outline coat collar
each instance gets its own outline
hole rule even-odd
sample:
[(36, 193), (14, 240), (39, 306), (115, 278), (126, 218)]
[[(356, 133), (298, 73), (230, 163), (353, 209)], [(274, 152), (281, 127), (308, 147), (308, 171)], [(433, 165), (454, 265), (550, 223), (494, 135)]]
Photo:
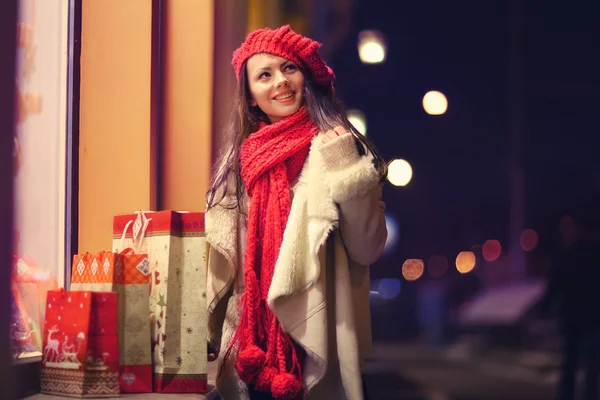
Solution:
[(330, 232), (338, 226), (338, 209), (330, 193), (329, 187), (326, 183), (327, 171), (323, 163), (319, 149), (320, 135), (313, 140), (307, 161), (293, 190), (294, 196), (283, 239), (268, 296), (269, 306), (274, 310), (274, 303), (279, 299), (307, 289), (318, 279), (320, 272), (320, 265), (318, 257), (319, 250), (326, 240)]

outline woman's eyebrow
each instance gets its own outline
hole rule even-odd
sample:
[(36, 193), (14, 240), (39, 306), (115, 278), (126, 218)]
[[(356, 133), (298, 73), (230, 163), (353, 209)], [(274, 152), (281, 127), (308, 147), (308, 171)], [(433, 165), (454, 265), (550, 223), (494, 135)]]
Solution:
[[(272, 69), (273, 68), (269, 65), (265, 65), (261, 67), (260, 66), (257, 70), (256, 68), (255, 74), (266, 71), (271, 71)], [(292, 64), (292, 61), (288, 60), (284, 60), (279, 66), (281, 68), (282, 68), (288, 64)]]

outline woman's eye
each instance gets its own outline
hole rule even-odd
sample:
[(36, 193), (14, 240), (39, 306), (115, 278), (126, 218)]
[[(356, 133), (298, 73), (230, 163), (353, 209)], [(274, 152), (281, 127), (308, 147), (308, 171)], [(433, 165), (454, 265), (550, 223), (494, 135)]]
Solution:
[(267, 72), (263, 72), (259, 77), (259, 79), (267, 78), (271, 75)]
[(290, 64), (285, 67), (286, 72), (287, 71), (295, 70), (298, 68), (295, 65), (291, 64)]

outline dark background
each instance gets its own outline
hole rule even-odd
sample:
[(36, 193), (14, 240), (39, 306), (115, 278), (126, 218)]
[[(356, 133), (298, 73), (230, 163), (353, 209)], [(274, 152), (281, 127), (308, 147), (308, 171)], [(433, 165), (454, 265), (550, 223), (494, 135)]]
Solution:
[[(407, 258), (427, 258), (435, 253), (446, 254), (452, 267), (456, 254), (488, 239), (496, 239), (505, 245), (509, 239), (509, 163), (511, 146), (509, 104), (520, 101), (522, 150), (520, 159), (525, 181), (525, 226), (536, 230), (541, 238), (536, 252), (550, 252), (557, 246), (556, 237), (559, 219), (577, 204), (579, 200), (600, 187), (600, 165), (595, 137), (600, 131), (600, 65), (598, 53), (600, 38), (597, 1), (567, 3), (554, 1), (523, 1), (520, 14), (522, 28), (515, 41), (510, 40), (510, 24), (518, 20), (510, 1), (458, 1), (396, 2), (381, 0), (357, 1), (348, 35), (329, 58), (337, 77), (337, 90), (348, 107), (362, 110), (366, 115), (369, 135), (386, 159), (404, 158), (413, 166), (413, 179), (406, 187), (400, 188), (387, 184), (384, 193), (389, 213), (398, 219), (401, 233), (398, 247), (384, 257), (372, 271), (373, 277), (399, 276), (401, 263)], [(387, 59), (382, 65), (361, 64), (357, 50), (357, 34), (364, 29), (377, 29), (385, 35), (387, 42)], [(449, 107), (445, 115), (434, 117), (424, 113), (421, 97), (429, 90), (439, 90), (448, 97)], [(520, 79), (512, 92), (509, 68), (512, 51)]]

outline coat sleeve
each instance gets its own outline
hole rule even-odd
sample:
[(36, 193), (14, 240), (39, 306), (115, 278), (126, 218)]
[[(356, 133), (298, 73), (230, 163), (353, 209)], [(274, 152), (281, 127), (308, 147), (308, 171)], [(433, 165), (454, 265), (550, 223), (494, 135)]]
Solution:
[(387, 229), (384, 214), (385, 204), (382, 200), (382, 186), (379, 175), (374, 166), (370, 155), (360, 156), (357, 150), (355, 140), (352, 135), (348, 134), (320, 146), (320, 150), (327, 173), (329, 185), (333, 199), (338, 204), (340, 212), (340, 230), (349, 256), (352, 260), (361, 265), (369, 265), (375, 262), (381, 254), (387, 239)]
[(381, 200), (382, 196), (382, 185), (376, 185), (367, 195), (340, 203), (340, 228), (342, 236), (350, 258), (361, 265), (371, 265), (379, 258), (384, 248), (388, 235), (384, 213), (385, 207), (385, 203)]

